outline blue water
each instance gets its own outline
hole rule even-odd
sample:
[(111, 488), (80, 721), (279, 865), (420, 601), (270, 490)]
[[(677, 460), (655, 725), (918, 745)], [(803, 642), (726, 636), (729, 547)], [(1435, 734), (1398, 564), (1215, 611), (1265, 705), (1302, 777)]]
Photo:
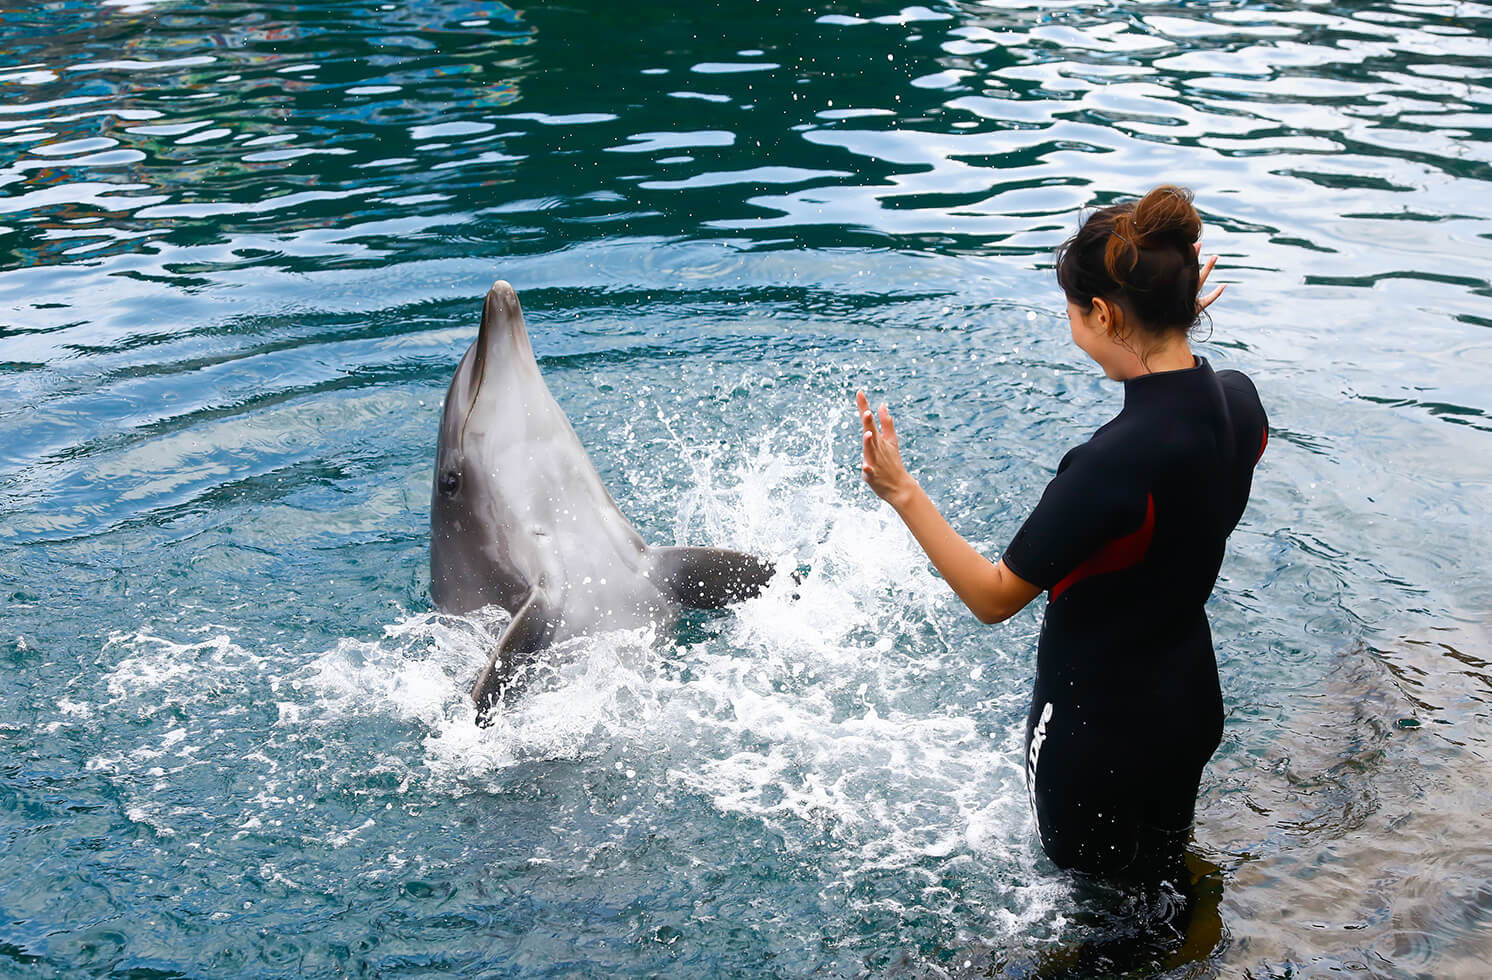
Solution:
[[(0, 975), (160, 977), (373, 975), (783, 977), (1057, 975), (1066, 952), (1103, 933), (1095, 901), (1042, 857), (1028, 817), (1020, 754), (1040, 603), (999, 629), (977, 626), (859, 479), (851, 393), (862, 384), (893, 406), (908, 459), (955, 525), (990, 555), (1002, 549), (1068, 448), (1117, 410), (1120, 395), (1071, 344), (1049, 262), (1082, 210), (1171, 181), (1194, 187), (1226, 291), (1199, 350), (1257, 380), (1273, 437), (1210, 608), (1228, 709), (1224, 743), (1204, 778), (1193, 857), (1207, 900), (1186, 949), (1132, 976), (1479, 976), (1492, 955), (1492, 771), (1489, 767), (1492, 366), (1492, 7), (1473, 3), (998, 3), (511, 7), (473, 0), (219, 4), (67, 0), (0, 11), (0, 827)], [(678, 632), (599, 635), (554, 649), (529, 692), (479, 731), (465, 694), (506, 616), (437, 617), (428, 598), (428, 500), (439, 403), (494, 278), (519, 289), (542, 370), (621, 508), (650, 542), (741, 546), (811, 573), (728, 612), (690, 617)]]

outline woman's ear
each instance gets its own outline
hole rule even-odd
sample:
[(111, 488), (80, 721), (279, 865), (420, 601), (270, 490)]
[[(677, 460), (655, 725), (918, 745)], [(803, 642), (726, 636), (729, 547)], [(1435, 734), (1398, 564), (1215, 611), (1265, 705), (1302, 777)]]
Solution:
[(1108, 334), (1114, 334), (1119, 325), (1115, 307), (1108, 301), (1101, 297), (1094, 297), (1092, 301), (1092, 307), (1098, 318), (1098, 324), (1102, 332)]
[(1129, 350), (1129, 339), (1131, 331), (1127, 328), (1123, 311), (1117, 304), (1100, 297), (1094, 297), (1093, 308), (1097, 315), (1100, 330), (1114, 342)]

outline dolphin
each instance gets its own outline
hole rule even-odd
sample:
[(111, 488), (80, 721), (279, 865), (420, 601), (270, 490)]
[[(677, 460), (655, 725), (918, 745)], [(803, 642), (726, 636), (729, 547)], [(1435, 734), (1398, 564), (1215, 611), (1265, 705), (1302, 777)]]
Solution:
[(758, 594), (774, 573), (773, 564), (748, 554), (714, 547), (649, 547), (616, 506), (566, 416), (546, 386), (533, 353), (518, 297), (511, 285), (499, 279), (486, 295), (478, 336), (460, 361), (445, 399), (438, 439), (431, 505), (431, 595), (438, 611), (461, 615), (495, 603), (513, 615), (471, 691), (480, 722), (485, 721), (519, 665), (550, 644), (593, 632), (654, 624), (671, 627), (683, 608), (715, 609)]

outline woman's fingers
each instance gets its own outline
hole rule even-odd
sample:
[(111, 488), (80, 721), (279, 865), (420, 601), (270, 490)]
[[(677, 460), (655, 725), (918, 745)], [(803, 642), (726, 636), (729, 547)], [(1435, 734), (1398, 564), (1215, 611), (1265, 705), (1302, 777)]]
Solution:
[(863, 391), (857, 391), (856, 400), (862, 422), (863, 470), (867, 479), (874, 484), (899, 468), (899, 451), (894, 424), (887, 405), (883, 403), (879, 406), (878, 413), (871, 410), (867, 397)]
[(865, 393), (862, 389), (855, 395), (863, 430), (867, 433), (872, 435), (876, 434), (873, 418)]
[(1214, 302), (1225, 290), (1226, 284), (1217, 287), (1204, 297), (1199, 298), (1197, 308), (1199, 313), (1204, 310)]
[(876, 495), (887, 501), (892, 501), (902, 495), (909, 483), (914, 484), (906, 470), (901, 456), (895, 428), (888, 406), (884, 402), (873, 412), (863, 390), (856, 392), (856, 404), (861, 417), (863, 458), (862, 463), (863, 478)]
[[(1217, 263), (1218, 257), (1215, 255), (1209, 257), (1200, 270), (1199, 281), (1199, 291), (1206, 282), (1209, 275)], [(1200, 258), (1200, 242), (1196, 247), (1198, 254)]]
[(868, 401), (864, 391), (860, 389), (856, 395), (856, 402), (862, 425), (863, 471), (867, 477), (871, 474), (873, 461), (872, 452), (873, 442), (877, 435), (872, 414), (869, 409)]
[(877, 426), (875, 414), (871, 410), (864, 392), (860, 391), (856, 395), (857, 405), (860, 412), (863, 430), (867, 438), (883, 438), (895, 442), (895, 432), (887, 406), (883, 403), (879, 409), (881, 425)]
[[(1197, 303), (1197, 310), (1199, 314), (1223, 294), (1226, 284), (1217, 287), (1205, 295), (1199, 295)], [(1206, 283), (1218, 260), (1218, 256), (1213, 255), (1205, 262), (1200, 272), (1198, 286), (1199, 294), (1202, 288)], [(1200, 257), (1200, 242), (1195, 247)]]

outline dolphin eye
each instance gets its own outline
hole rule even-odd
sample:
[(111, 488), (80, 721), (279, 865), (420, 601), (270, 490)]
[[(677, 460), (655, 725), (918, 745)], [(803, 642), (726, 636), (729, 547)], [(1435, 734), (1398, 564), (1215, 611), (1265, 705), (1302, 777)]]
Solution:
[(441, 474), (439, 482), (439, 489), (442, 494), (449, 495), (453, 495), (457, 490), (460, 484), (460, 473), (453, 469), (448, 470)]

